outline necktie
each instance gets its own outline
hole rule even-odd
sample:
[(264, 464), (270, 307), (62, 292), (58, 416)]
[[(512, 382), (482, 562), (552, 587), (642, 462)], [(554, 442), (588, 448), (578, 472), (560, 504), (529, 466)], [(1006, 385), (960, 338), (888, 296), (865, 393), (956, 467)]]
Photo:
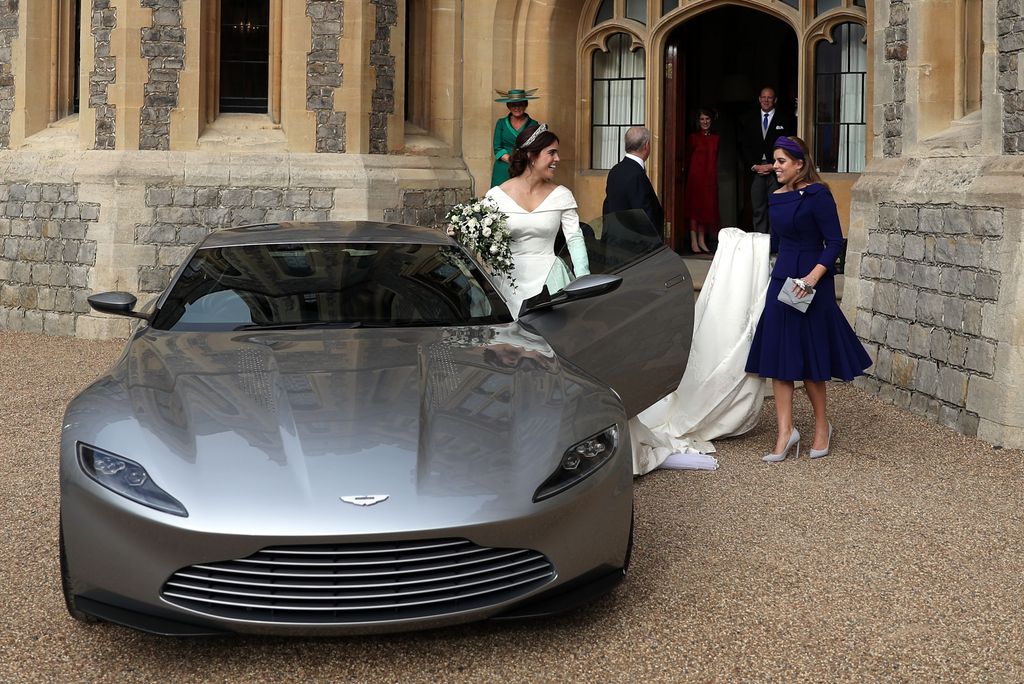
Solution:
[(766, 111), (763, 115), (763, 120), (762, 127), (763, 137), (766, 137), (768, 126), (769, 116)]

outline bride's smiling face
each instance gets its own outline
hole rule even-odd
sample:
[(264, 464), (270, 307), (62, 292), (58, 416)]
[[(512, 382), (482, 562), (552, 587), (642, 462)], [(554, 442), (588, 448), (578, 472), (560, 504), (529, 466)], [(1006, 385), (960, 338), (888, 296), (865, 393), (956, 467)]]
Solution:
[(531, 166), (533, 172), (545, 180), (549, 180), (553, 179), (559, 160), (559, 143), (556, 141), (550, 145), (541, 150), (532, 161)]

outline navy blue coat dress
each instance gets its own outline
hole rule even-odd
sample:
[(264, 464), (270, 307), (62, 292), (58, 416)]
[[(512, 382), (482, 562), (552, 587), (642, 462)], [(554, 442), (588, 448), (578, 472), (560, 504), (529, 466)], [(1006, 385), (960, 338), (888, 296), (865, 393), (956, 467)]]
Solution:
[[(842, 248), (843, 238), (834, 199), (826, 186), (815, 183), (796, 191), (769, 195), (769, 209), (773, 251), (777, 251), (777, 260), (772, 271), (764, 310), (755, 332), (745, 371), (774, 379), (824, 381), (834, 378), (849, 380), (862, 374), (872, 361), (836, 302), (834, 276), (835, 262)], [(799, 278), (808, 274), (818, 264), (825, 266), (828, 272), (817, 283), (815, 296), (805, 313), (778, 301), (777, 297), (787, 277)]]

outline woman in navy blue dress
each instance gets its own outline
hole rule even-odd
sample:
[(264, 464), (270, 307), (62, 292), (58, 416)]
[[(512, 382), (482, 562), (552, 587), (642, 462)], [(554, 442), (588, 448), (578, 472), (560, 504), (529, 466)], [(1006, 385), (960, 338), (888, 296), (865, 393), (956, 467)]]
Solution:
[[(755, 332), (745, 371), (772, 378), (778, 425), (778, 435), (774, 451), (762, 459), (769, 462), (783, 461), (794, 445), (798, 456), (800, 435), (793, 422), (794, 381), (802, 380), (813, 409), (815, 424), (809, 456), (815, 459), (829, 454), (832, 429), (826, 413), (826, 382), (835, 377), (849, 382), (873, 363), (836, 302), (834, 278), (835, 262), (842, 248), (843, 238), (835, 202), (827, 185), (821, 181), (805, 143), (797, 137), (780, 137), (775, 144), (773, 168), (782, 187), (768, 198), (773, 251), (777, 251), (777, 260), (772, 271), (764, 310)], [(815, 295), (804, 313), (777, 300), (787, 277), (794, 278), (793, 293), (798, 298)]]

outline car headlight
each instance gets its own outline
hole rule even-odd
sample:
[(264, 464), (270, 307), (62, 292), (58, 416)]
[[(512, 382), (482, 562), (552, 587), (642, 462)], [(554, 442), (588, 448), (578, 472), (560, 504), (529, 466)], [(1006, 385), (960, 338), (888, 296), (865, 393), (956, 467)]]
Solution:
[(532, 501), (537, 502), (555, 495), (577, 484), (595, 472), (610, 460), (618, 445), (618, 428), (614, 425), (574, 445), (565, 451), (558, 468), (536, 491)]
[(81, 468), (89, 477), (102, 486), (118, 494), (145, 506), (167, 513), (188, 518), (188, 512), (182, 504), (153, 482), (146, 470), (136, 462), (84, 444), (78, 443), (78, 459)]

